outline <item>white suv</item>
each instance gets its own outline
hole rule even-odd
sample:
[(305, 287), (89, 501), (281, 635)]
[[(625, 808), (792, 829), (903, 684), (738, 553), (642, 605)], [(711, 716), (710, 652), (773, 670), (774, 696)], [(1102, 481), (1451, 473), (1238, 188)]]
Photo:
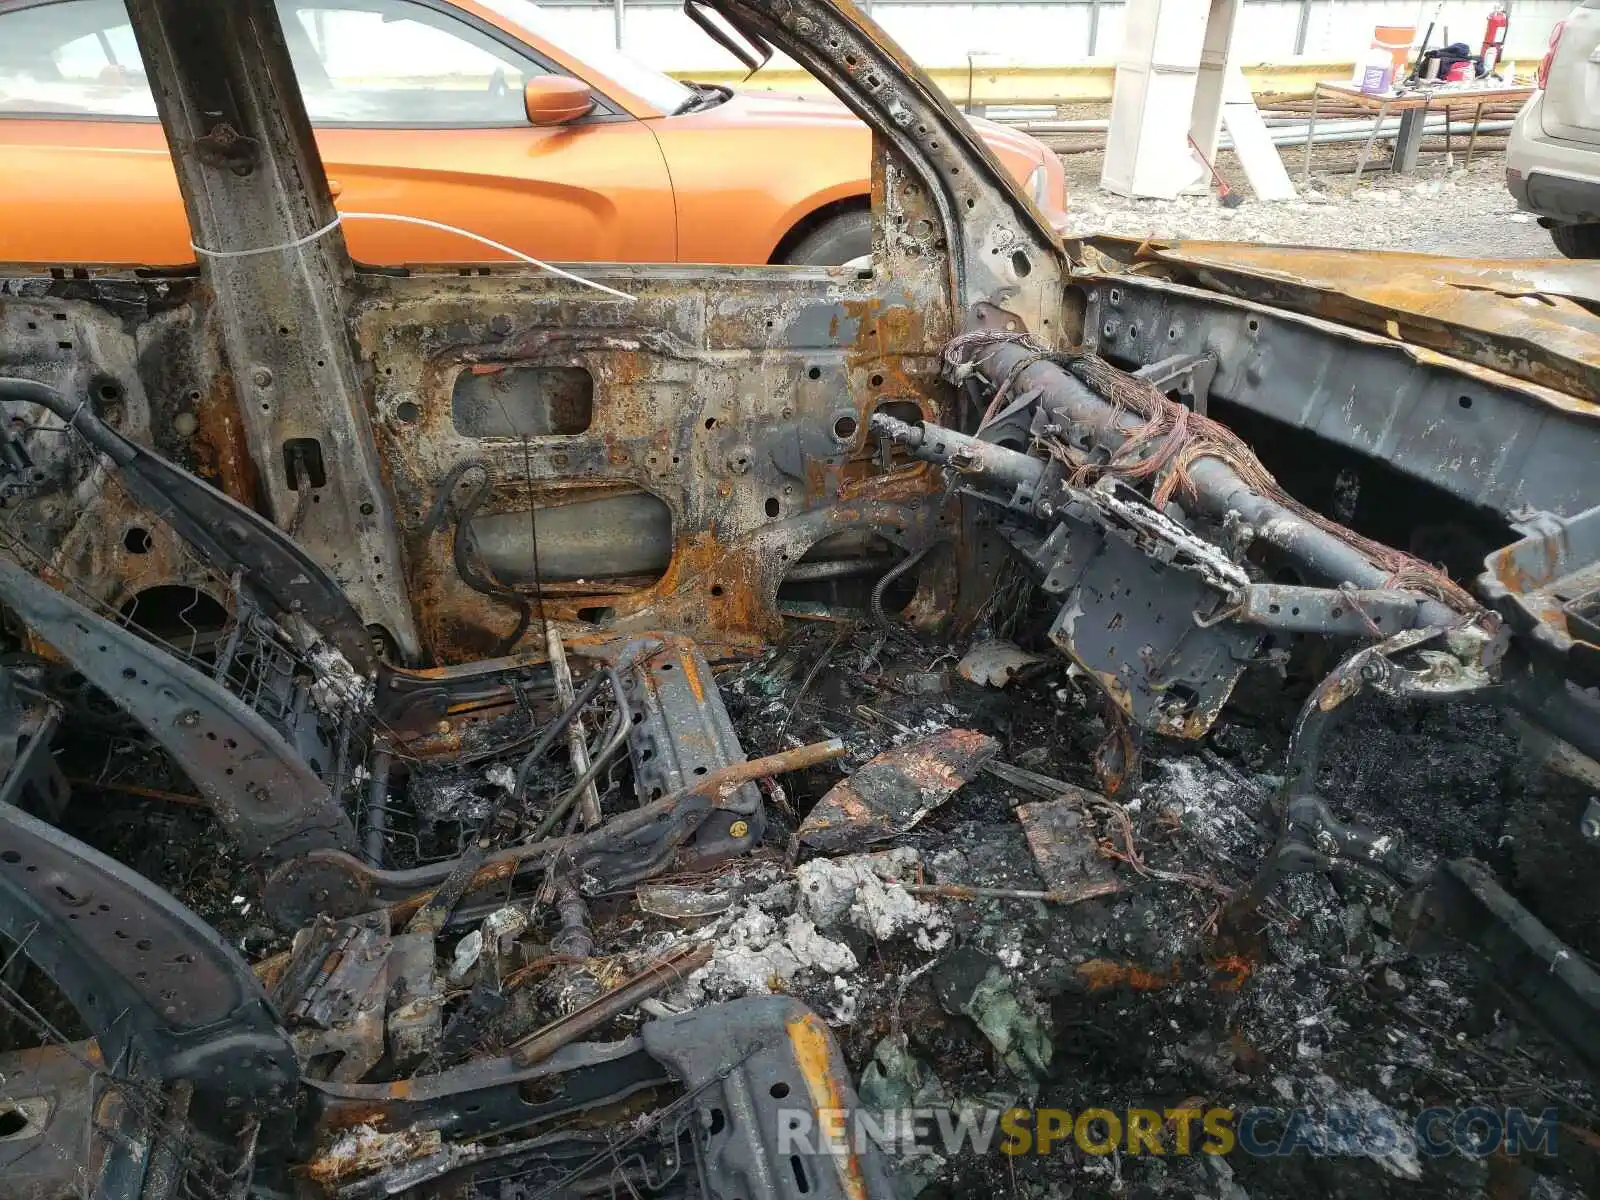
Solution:
[(1516, 118), (1507, 147), (1507, 185), (1521, 208), (1538, 214), (1562, 254), (1574, 258), (1600, 258), (1600, 0), (1584, 0), (1564, 21), (1556, 24), (1538, 74), (1538, 88)]

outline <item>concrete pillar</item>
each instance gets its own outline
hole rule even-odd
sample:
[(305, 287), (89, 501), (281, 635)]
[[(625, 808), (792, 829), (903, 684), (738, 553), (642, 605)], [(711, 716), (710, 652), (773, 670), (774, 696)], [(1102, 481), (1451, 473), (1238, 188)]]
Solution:
[(1198, 181), (1204, 169), (1187, 147), (1190, 134), (1209, 156), (1215, 149), (1222, 112), (1224, 82), (1242, 0), (1129, 0), (1125, 9), (1123, 46), (1117, 64), (1109, 131), (1101, 186), (1122, 195), (1172, 199)]

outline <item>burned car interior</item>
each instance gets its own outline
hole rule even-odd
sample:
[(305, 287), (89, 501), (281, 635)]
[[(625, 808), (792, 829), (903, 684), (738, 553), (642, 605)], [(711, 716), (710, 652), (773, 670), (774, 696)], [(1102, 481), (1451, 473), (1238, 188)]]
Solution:
[[(1259, 809), (1272, 844), (1206, 893), (1207, 937), (1242, 945), (1286, 880), (1353, 869), (1396, 898), (1422, 936), (1461, 940), (1538, 1025), (1584, 1063), (1600, 1065), (1600, 976), (1472, 855), (1426, 863), (1349, 810), (1322, 770), (1352, 709), (1482, 708), (1593, 792), (1600, 749), (1600, 295), (1582, 274), (1462, 262), (1375, 267), (1369, 254), (1098, 240), (1060, 243), (950, 102), (862, 13), (841, 0), (693, 0), (691, 14), (755, 60), (777, 48), (813, 72), (875, 131), (871, 268), (352, 264), (271, 1), (127, 0), (189, 213), (198, 268), (21, 263), (0, 268), (0, 601), (7, 650), (0, 676), (1, 1192), (31, 1197), (484, 1196), (878, 1197), (902, 1194), (878, 1152), (790, 1154), (774, 1135), (780, 1106), (856, 1107), (852, 1070), (822, 1015), (780, 989), (680, 1009), (660, 1002), (714, 959), (701, 912), (617, 952), (600, 928), (654, 885), (646, 911), (741, 860), (778, 865), (888, 839), (912, 826), (853, 735), (756, 705), (724, 684), (794, 645), (826, 644), (785, 697), (823, 686), (861, 636), (883, 657), (1007, 636), (1025, 664), (991, 670), (1059, 680), (1095, 730), (1076, 785), (995, 757), (992, 739), (943, 740), (905, 767), (922, 805), (982, 773), (1099, 821), (1172, 746), (1211, 744), (1264, 674), (1288, 733)], [(175, 808), (203, 825), (226, 892), (219, 907), (117, 854), (148, 812)], [(1600, 840), (1600, 803), (1549, 836)], [(1080, 880), (1035, 893), (1054, 906), (1103, 894)], [(909, 895), (960, 891), (918, 874)]]

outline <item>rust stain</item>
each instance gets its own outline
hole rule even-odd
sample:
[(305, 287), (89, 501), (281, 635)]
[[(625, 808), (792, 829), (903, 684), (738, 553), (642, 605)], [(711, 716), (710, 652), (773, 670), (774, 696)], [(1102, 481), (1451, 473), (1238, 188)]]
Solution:
[(1249, 979), (1253, 972), (1253, 964), (1243, 956), (1229, 953), (1218, 958), (1211, 963), (1212, 975), (1212, 985), (1219, 990), (1236, 991)]
[(911, 828), (978, 773), (984, 763), (998, 751), (998, 743), (986, 735), (966, 729), (948, 729), (917, 742), (880, 753), (827, 792), (803, 821), (796, 835), (798, 842), (820, 850), (838, 850), (884, 840)]
[(1181, 980), (1181, 973), (1174, 967), (1168, 974), (1158, 973), (1134, 964), (1124, 964), (1102, 959), (1090, 959), (1077, 967), (1078, 974), (1090, 991), (1099, 991), (1114, 987), (1126, 987), (1142, 991), (1160, 990)]
[(197, 397), (192, 394), (197, 428), (191, 443), (196, 456), (199, 473), (212, 479), (218, 488), (240, 503), (253, 507), (259, 482), (255, 464), (250, 452), (230, 372), (220, 371), (213, 376), (210, 389)]
[[(847, 1108), (848, 1076), (834, 1052), (830, 1036), (818, 1017), (808, 1012), (789, 1019), (786, 1026), (796, 1062), (805, 1081), (814, 1112), (820, 1124), (827, 1120), (823, 1113), (841, 1113)], [(868, 1194), (864, 1177), (856, 1153), (847, 1146), (836, 1146), (830, 1138), (831, 1155), (841, 1186), (850, 1200), (867, 1200)]]

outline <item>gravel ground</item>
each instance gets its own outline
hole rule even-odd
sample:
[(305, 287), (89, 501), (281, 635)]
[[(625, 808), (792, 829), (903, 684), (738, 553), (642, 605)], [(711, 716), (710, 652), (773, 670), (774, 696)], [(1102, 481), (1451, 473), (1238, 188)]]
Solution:
[[(1384, 249), (1487, 258), (1547, 258), (1557, 256), (1548, 234), (1529, 214), (1518, 212), (1505, 186), (1503, 154), (1476, 155), (1470, 169), (1451, 168), (1441, 155), (1409, 176), (1370, 173), (1351, 195), (1351, 164), (1327, 163), (1327, 174), (1314, 173), (1309, 185), (1296, 181), (1303, 199), (1271, 204), (1255, 199), (1236, 164), (1223, 160), (1218, 167), (1246, 200), (1238, 209), (1225, 209), (1213, 194), (1163, 201), (1126, 199), (1098, 189), (1099, 154), (1063, 156), (1069, 171), (1069, 208), (1072, 232)], [(1291, 177), (1297, 177), (1299, 162), (1289, 164)]]

